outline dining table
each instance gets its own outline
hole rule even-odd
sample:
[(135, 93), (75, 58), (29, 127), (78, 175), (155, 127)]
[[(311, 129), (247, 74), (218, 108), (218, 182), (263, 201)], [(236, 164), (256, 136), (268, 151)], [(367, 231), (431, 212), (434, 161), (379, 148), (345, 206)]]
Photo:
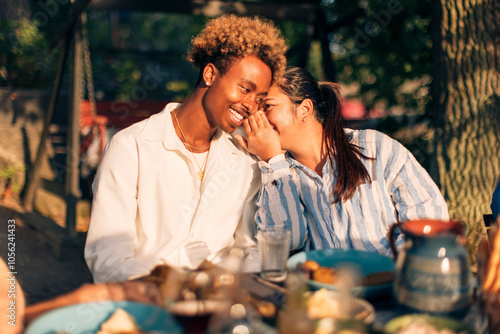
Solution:
[[(120, 302), (103, 301), (96, 303), (73, 305), (52, 311), (35, 320), (26, 331), (27, 334), (78, 333), (92, 333), (120, 307), (135, 317), (139, 325), (156, 333), (182, 333), (197, 334), (212, 333), (207, 330), (218, 312), (202, 314), (197, 311), (193, 314), (176, 314), (171, 306), (162, 308), (157, 306), (124, 301)], [(190, 271), (194, 280), (187, 283), (183, 289), (195, 282), (207, 284), (214, 288), (213, 282), (205, 279), (211, 275), (228, 277), (234, 275), (237, 290), (233, 290), (234, 303), (231, 312), (239, 313), (227, 323), (233, 325), (240, 320), (251, 329), (248, 333), (270, 334), (285, 333), (295, 334), (296, 332), (283, 329), (283, 318), (293, 326), (295, 314), (289, 313), (290, 301), (296, 299), (298, 291), (309, 298), (318, 291), (309, 281), (300, 290), (290, 284), (291, 278), (301, 276), (299, 272), (289, 271), (284, 282), (276, 283), (262, 278), (259, 272), (247, 273), (233, 273), (229, 275), (220, 269), (200, 270)], [(374, 308), (374, 317), (370, 319), (370, 333), (395, 333), (386, 329), (387, 324), (405, 316), (398, 307), (393, 291), (386, 289), (387, 293), (368, 296), (357, 295), (353, 298), (348, 294), (342, 296), (341, 309), (347, 305), (347, 300), (356, 299), (362, 300)], [(481, 306), (477, 280), (473, 279), (474, 300), (467, 313), (457, 320), (471, 330), (463, 333), (488, 333), (488, 322)], [(163, 266), (157, 274), (138, 279), (151, 282), (158, 279), (168, 267)], [(195, 305), (202, 306), (203, 311), (209, 309), (209, 302), (215, 299), (195, 299)], [(242, 304), (249, 306), (246, 310), (260, 316), (246, 316), (242, 310)], [(170, 283), (166, 283), (171, 289), (180, 290)], [(301, 333), (313, 334), (314, 330), (301, 331)], [(301, 309), (301, 314), (308, 314), (305, 310)], [(215, 331), (214, 333), (225, 333), (228, 331)], [(160, 289), (164, 287), (160, 282)], [(182, 301), (177, 299), (174, 303)]]
[[(283, 309), (285, 305), (288, 292), (284, 283), (276, 283), (267, 281), (261, 278), (259, 273), (244, 273), (240, 275), (240, 286), (245, 290), (254, 298), (259, 301), (265, 301), (273, 303), (278, 311)], [(375, 318), (373, 322), (376, 326), (375, 327), (381, 328), (392, 319), (403, 316), (406, 312), (400, 310), (394, 296), (394, 292), (366, 299), (375, 309)], [(471, 329), (476, 333), (488, 333), (488, 322), (478, 298), (474, 297), (473, 302), (464, 317), (457, 319)], [(264, 318), (265, 322), (271, 326), (276, 327), (278, 314), (277, 313), (274, 317)], [(478, 296), (477, 280), (473, 278), (472, 285), (473, 295)], [(362, 295), (357, 297), (364, 299)], [(314, 292), (314, 288), (310, 291)]]

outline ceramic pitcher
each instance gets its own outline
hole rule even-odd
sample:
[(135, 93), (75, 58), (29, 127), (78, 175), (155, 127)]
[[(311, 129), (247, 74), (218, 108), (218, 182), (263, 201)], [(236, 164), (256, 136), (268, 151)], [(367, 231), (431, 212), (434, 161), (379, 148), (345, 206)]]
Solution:
[[(414, 312), (459, 317), (464, 316), (470, 306), (472, 299), (471, 276), (469, 258), (466, 250), (459, 240), (463, 235), (465, 227), (462, 223), (451, 221), (427, 220), (414, 220), (393, 225), (389, 233), (389, 239), (392, 251), (396, 260), (395, 271), (395, 278), (393, 288), (394, 297), (400, 311), (405, 312)], [(404, 246), (399, 252), (396, 250), (394, 236), (396, 227), (403, 233), (405, 240)]]

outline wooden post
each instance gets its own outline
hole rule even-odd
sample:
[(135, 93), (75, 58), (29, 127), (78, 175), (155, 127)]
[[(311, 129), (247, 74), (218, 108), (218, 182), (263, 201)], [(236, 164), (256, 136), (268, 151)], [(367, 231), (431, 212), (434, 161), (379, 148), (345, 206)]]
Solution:
[(76, 207), (78, 199), (81, 197), (79, 185), (80, 142), (80, 127), (79, 116), (81, 99), (80, 94), (81, 90), (82, 60), (81, 33), (81, 20), (79, 19), (75, 24), (73, 30), (73, 62), (71, 70), (71, 75), (69, 108), (67, 145), (66, 166), (65, 188), (66, 208), (66, 229), (68, 236), (72, 239), (77, 237), (76, 226)]
[(61, 85), (63, 75), (64, 75), (68, 52), (71, 40), (71, 34), (68, 34), (65, 39), (59, 58), (56, 77), (53, 86), (48, 109), (45, 114), (44, 125), (40, 139), (35, 160), (29, 169), (28, 176), (22, 195), (23, 207), (28, 211), (32, 211), (33, 209), (35, 195), (40, 179), (40, 171), (42, 162), (46, 155), (46, 143), (49, 127), (56, 107)]

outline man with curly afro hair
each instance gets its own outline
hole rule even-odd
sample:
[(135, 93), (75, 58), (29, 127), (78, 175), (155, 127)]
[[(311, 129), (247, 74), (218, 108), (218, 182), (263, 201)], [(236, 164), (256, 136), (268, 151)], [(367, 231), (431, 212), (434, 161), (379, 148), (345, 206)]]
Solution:
[(199, 70), (199, 77), (195, 88), (182, 104), (170, 102), (163, 111), (116, 134), (106, 146), (93, 186), (94, 194), (90, 224), (85, 250), (85, 258), (96, 282), (124, 280), (148, 274), (158, 264), (195, 268), (204, 260), (219, 263), (232, 247), (238, 247), (245, 252), (242, 270), (259, 271), (258, 253), (254, 236), (257, 192), (261, 183), (257, 159), (240, 146), (232, 133), (241, 126), (244, 120), (256, 111), (274, 79), (280, 76), (286, 65), (285, 53), (286, 45), (280, 31), (269, 21), (256, 17), (225, 15), (211, 20), (192, 41), (192, 48), (188, 53), (188, 58)]

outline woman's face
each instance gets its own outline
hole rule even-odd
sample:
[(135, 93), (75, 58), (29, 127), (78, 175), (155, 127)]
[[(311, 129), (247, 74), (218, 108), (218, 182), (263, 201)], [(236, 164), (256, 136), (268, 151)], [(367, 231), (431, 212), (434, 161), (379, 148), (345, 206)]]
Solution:
[(238, 127), (242, 125), (244, 119), (256, 112), (260, 102), (266, 95), (270, 85), (272, 77), (271, 69), (263, 62), (258, 58), (254, 56), (248, 56), (236, 61), (227, 71), (223, 76), (215, 69), (215, 74), (203, 98), (202, 103), (205, 110), (211, 127), (215, 128), (219, 128), (227, 132), (231, 133)]
[(269, 90), (267, 97), (264, 98), (262, 110), (263, 110), (270, 124), (277, 133), (280, 140), (281, 148), (289, 151), (297, 140), (298, 128), (298, 120), (296, 116), (296, 106), (280, 88), (276, 86), (272, 86)]

